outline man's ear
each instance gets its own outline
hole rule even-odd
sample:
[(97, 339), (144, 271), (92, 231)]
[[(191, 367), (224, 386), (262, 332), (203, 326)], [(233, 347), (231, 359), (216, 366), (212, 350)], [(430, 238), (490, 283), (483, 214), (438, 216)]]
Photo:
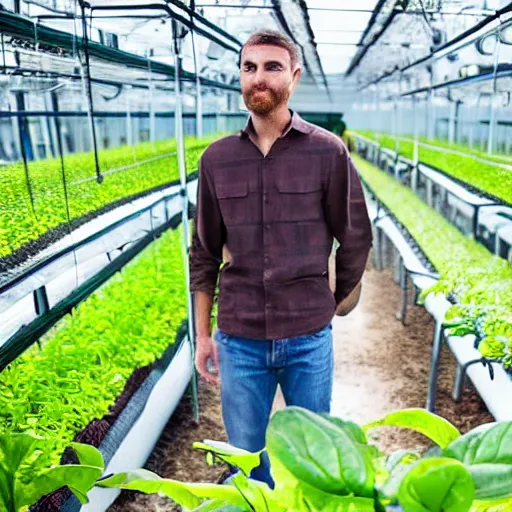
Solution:
[(298, 65), (297, 65), (293, 72), (292, 83), (291, 82), (290, 93), (294, 91), (298, 84), (300, 80), (302, 71), (300, 66)]

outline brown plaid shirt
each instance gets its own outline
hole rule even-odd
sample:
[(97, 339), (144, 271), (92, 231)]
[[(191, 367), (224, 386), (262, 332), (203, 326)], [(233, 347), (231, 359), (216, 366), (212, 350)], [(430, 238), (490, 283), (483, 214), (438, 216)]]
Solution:
[[(361, 279), (372, 242), (371, 227), (359, 176), (342, 141), (331, 133), (305, 121), (293, 112), (291, 124), (265, 157), (252, 141), (254, 131), (250, 120), (242, 132), (224, 138), (210, 145), (201, 157), (196, 224), (190, 256), (191, 290), (214, 293), (220, 269), (218, 309), (218, 327), (226, 333), (240, 337), (265, 340), (280, 339), (316, 332), (332, 320), (336, 305), (349, 294)], [(329, 286), (328, 261), (333, 245), (333, 236), (341, 243), (336, 255), (336, 289), (334, 296)], [(231, 255), (231, 261), (221, 266), (225, 243)]]

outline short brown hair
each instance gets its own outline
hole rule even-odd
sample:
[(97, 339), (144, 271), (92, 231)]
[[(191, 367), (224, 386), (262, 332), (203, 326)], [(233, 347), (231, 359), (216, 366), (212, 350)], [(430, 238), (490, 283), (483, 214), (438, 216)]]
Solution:
[(295, 43), (281, 32), (270, 30), (266, 30), (262, 31), (258, 31), (252, 34), (242, 47), (239, 53), (238, 67), (241, 67), (242, 53), (246, 47), (251, 46), (263, 45), (276, 46), (286, 49), (290, 56), (292, 68), (300, 62), (300, 53)]

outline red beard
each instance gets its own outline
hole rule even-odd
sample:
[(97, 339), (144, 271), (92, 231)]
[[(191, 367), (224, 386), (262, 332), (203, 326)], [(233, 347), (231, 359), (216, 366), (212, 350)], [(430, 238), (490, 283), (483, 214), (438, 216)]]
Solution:
[(245, 103), (248, 109), (258, 115), (267, 115), (285, 102), (288, 97), (287, 91), (283, 89), (277, 91), (269, 88), (261, 89), (253, 88), (249, 91), (244, 93), (243, 95)]

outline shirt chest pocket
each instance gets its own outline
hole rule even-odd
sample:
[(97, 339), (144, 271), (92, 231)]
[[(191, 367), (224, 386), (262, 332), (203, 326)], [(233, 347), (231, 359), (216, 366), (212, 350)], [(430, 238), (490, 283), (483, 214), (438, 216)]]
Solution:
[(249, 193), (248, 184), (243, 182), (233, 183), (219, 183), (215, 185), (217, 197), (224, 222), (226, 226), (247, 221), (250, 208), (249, 201)]
[(322, 219), (322, 203), (323, 197), (322, 184), (319, 177), (314, 175), (298, 176), (288, 176), (278, 176), (276, 182), (277, 194), (276, 209), (278, 220), (283, 221), (294, 221), (317, 220)]

